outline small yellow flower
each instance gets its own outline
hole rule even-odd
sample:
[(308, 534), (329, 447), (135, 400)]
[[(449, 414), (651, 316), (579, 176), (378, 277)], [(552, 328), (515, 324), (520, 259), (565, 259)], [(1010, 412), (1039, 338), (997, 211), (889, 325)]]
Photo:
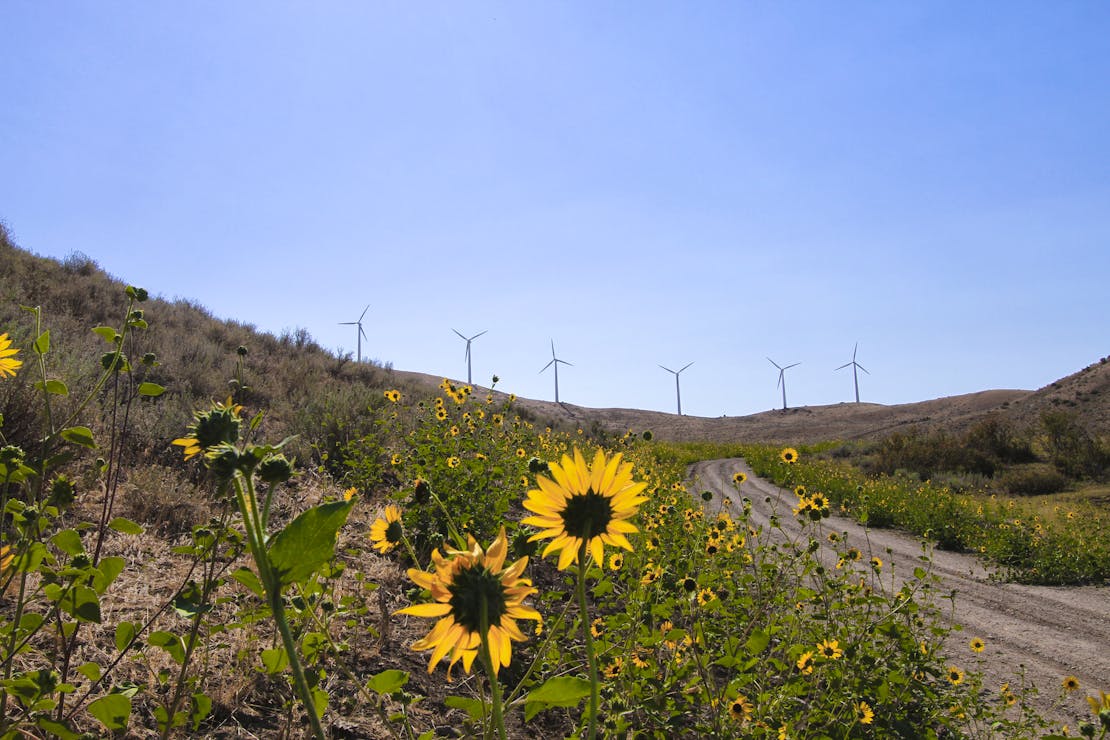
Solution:
[(753, 705), (747, 697), (741, 694), (736, 697), (730, 704), (729, 709), (729, 713), (733, 720), (741, 723), (746, 722), (751, 719), (754, 709)]
[(1062, 686), (1065, 692), (1070, 693), (1080, 688), (1080, 683), (1076, 677), (1069, 675), (1062, 680)]
[(817, 652), (823, 657), (830, 660), (838, 660), (844, 652), (840, 649), (838, 640), (827, 641), (826, 639), (817, 645)]
[(391, 504), (386, 506), (381, 516), (372, 523), (370, 533), (370, 539), (374, 543), (373, 548), (378, 550), (381, 554), (385, 554), (393, 550), (402, 540), (403, 532), (401, 520), (402, 511), (398, 506)]
[(860, 701), (856, 706), (858, 721), (859, 719), (860, 724), (871, 724), (874, 719), (874, 711), (866, 701)]
[(884, 566), (882, 561), (879, 557), (875, 556), (870, 559), (870, 564), (872, 568), (876, 570), (880, 570)]
[(602, 617), (597, 617), (591, 622), (590, 631), (592, 637), (596, 639), (602, 636), (604, 623)]
[(451, 425), (449, 432), (451, 436), (458, 436), (460, 433), (460, 428), (456, 425)]
[(14, 559), (14, 555), (8, 545), (0, 546), (0, 582), (6, 577), (9, 570)]
[(449, 468), (457, 468), (461, 463), (460, 457), (455, 456), (448, 457), (446, 462)]
[(16, 376), (16, 371), (22, 366), (23, 362), (13, 357), (20, 351), (18, 348), (11, 348), (11, 341), (7, 332), (0, 335), (0, 379), (6, 375), (12, 377)]
[(624, 561), (623, 553), (617, 552), (611, 555), (608, 562), (610, 570), (618, 571), (623, 567)]
[(344, 501), (350, 501), (357, 493), (357, 488), (351, 487), (344, 491), (343, 497)]
[(697, 598), (699, 605), (704, 606), (717, 599), (716, 593), (710, 588), (706, 587), (701, 589), (698, 593)]
[(522, 459), (527, 456), (527, 452), (522, 448), (517, 448), (515, 452), (515, 453), (518, 458), (522, 458)]
[(958, 685), (962, 683), (964, 678), (964, 672), (956, 666), (949, 666), (947, 670), (947, 680), (954, 685)]
[(985, 646), (984, 642), (979, 637), (975, 637), (969, 642), (969, 646), (972, 651), (976, 653), (980, 653), (984, 650)]
[(733, 477), (733, 483), (738, 486), (746, 482), (747, 478), (746, 474), (742, 472), (736, 472)]
[(798, 459), (798, 453), (796, 449), (792, 448), (784, 448), (780, 454), (782, 461), (788, 464), (794, 464)]
[(391, 465), (396, 466), (400, 465), (404, 459), (400, 453), (394, 453), (391, 458)]
[(620, 656), (615, 656), (613, 660), (604, 669), (603, 673), (606, 678), (611, 679), (615, 678), (620, 675), (623, 668), (623, 658)]
[(384, 397), (391, 402), (396, 403), (401, 399), (401, 392), (395, 389), (391, 389), (384, 392)]
[(814, 669), (813, 659), (814, 653), (811, 651), (807, 651), (800, 656), (796, 663), (796, 667), (802, 674), (807, 675), (811, 674)]

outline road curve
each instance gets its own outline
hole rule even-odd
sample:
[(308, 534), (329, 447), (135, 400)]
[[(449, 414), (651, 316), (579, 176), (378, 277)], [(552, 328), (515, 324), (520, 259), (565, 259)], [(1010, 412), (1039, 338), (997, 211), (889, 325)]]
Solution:
[[(947, 618), (964, 629), (952, 635), (944, 649), (953, 663), (985, 673), (984, 687), (994, 689), (1004, 682), (1019, 685), (1018, 672), (1023, 665), (1026, 679), (1038, 687), (1041, 695), (1033, 703), (1047, 717), (1075, 728), (1078, 718), (1090, 719), (1083, 695), (1110, 690), (1110, 588), (1093, 586), (1079, 587), (1030, 586), (989, 580), (989, 572), (975, 556), (933, 550), (929, 567), (941, 580), (942, 592), (954, 592), (953, 608)], [(757, 477), (741, 458), (703, 461), (690, 466), (689, 476), (696, 491), (712, 491), (718, 505), (724, 496), (738, 506), (742, 496), (751, 499), (754, 523), (765, 523), (775, 510), (786, 537), (800, 532), (800, 526), (789, 513), (797, 501), (794, 493)], [(848, 533), (849, 539), (869, 557), (867, 546), (896, 574), (910, 574), (922, 563), (923, 545), (919, 537), (898, 530), (867, 529), (847, 517), (829, 517), (822, 525), (829, 530)], [(1061, 701), (1061, 680), (1066, 676), (1076, 676), (1083, 690)], [(967, 646), (972, 637), (980, 637), (988, 647), (975, 656)], [(738, 470), (749, 476), (738, 494), (731, 480)], [(836, 560), (828, 549), (821, 558)]]

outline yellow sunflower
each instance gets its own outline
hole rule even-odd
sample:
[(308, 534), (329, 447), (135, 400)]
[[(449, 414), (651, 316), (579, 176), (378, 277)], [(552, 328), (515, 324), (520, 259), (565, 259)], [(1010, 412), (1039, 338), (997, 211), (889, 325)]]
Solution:
[(751, 719), (754, 708), (752, 704), (748, 698), (741, 694), (736, 697), (730, 704), (729, 709), (730, 716), (737, 722), (745, 722)]
[(17, 349), (10, 349), (11, 341), (7, 332), (0, 335), (0, 377), (7, 375), (12, 377), (16, 376), (16, 372), (23, 364), (21, 360), (14, 359), (14, 356), (21, 350)]
[(384, 397), (391, 402), (396, 403), (401, 399), (401, 391), (394, 389), (384, 391)]
[(733, 477), (733, 483), (738, 486), (744, 483), (747, 479), (746, 473), (740, 472), (736, 472)]
[(1076, 677), (1069, 675), (1063, 679), (1061, 683), (1064, 690), (1069, 693), (1074, 691), (1080, 688), (1080, 683)]
[(833, 660), (839, 659), (843, 653), (837, 640), (827, 641), (827, 640), (817, 644), (817, 653), (826, 659)]
[(528, 579), (520, 577), (528, 562), (527, 556), (521, 558), (508, 567), (503, 567), (508, 548), (505, 531), (503, 527), (498, 536), (486, 551), (470, 536), (469, 550), (461, 551), (448, 549), (445, 556), (435, 549), (431, 556), (436, 570), (431, 573), (415, 569), (408, 569), (409, 576), (419, 587), (431, 590), (433, 602), (403, 608), (397, 613), (440, 619), (426, 636), (412, 645), (413, 651), (432, 650), (428, 668), (430, 674), (439, 661), (450, 653), (451, 667), (461, 658), (468, 673), (482, 643), (483, 628), (494, 674), (511, 662), (511, 641), (525, 641), (525, 637), (516, 624), (516, 619), (529, 619), (540, 622), (542, 618), (537, 611), (523, 604), (523, 599), (537, 591)]
[(814, 653), (811, 651), (807, 651), (799, 657), (796, 663), (796, 667), (802, 674), (807, 675), (812, 673), (814, 668), (813, 660)]
[(3, 579), (7, 574), (14, 559), (14, 555), (8, 545), (0, 546), (0, 579)]
[(959, 685), (964, 680), (964, 672), (956, 666), (949, 666), (947, 673), (947, 680), (954, 685)]
[(599, 448), (591, 465), (587, 464), (580, 451), (575, 447), (573, 460), (565, 453), (560, 463), (550, 463), (548, 467), (553, 478), (537, 475), (538, 489), (529, 490), (523, 506), (536, 515), (524, 518), (521, 523), (542, 528), (528, 540), (551, 539), (542, 556), (561, 551), (557, 568), (564, 570), (587, 550), (597, 563), (604, 562), (604, 544), (632, 551), (632, 547), (625, 535), (639, 530), (628, 521), (647, 498), (639, 495), (647, 484), (632, 481), (632, 463), (622, 463), (620, 452), (610, 458)]
[(788, 464), (792, 464), (798, 461), (798, 453), (796, 449), (792, 448), (784, 448), (780, 454), (782, 461)]
[(975, 637), (969, 642), (969, 646), (972, 651), (976, 653), (980, 653), (985, 649), (985, 645), (981, 638)]
[(861, 701), (856, 705), (858, 721), (862, 724), (871, 724), (874, 719), (874, 711), (866, 701)]
[(373, 548), (378, 550), (381, 554), (385, 554), (393, 550), (401, 542), (403, 533), (401, 518), (402, 512), (398, 506), (391, 504), (386, 506), (381, 516), (372, 523), (370, 531), (370, 538), (374, 544)]

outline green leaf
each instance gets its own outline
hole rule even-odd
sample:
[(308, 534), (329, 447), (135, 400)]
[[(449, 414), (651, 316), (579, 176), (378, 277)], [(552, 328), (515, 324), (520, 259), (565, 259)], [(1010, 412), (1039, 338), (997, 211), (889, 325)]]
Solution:
[(525, 720), (529, 721), (540, 711), (553, 707), (575, 707), (586, 697), (591, 694), (591, 684), (588, 680), (572, 676), (558, 676), (550, 679), (540, 686), (529, 693), (525, 698)]
[(265, 598), (265, 593), (262, 583), (254, 572), (245, 567), (240, 567), (231, 574), (232, 578), (247, 588), (258, 597)]
[(97, 568), (91, 585), (98, 594), (103, 595), (107, 589), (115, 580), (125, 568), (126, 562), (123, 558), (116, 556), (108, 556), (102, 558)]
[(282, 586), (306, 580), (314, 574), (318, 568), (333, 557), (338, 530), (345, 522), (352, 507), (352, 502), (340, 501), (317, 506), (301, 514), (274, 537), (269, 549), (270, 563)]
[(143, 533), (143, 527), (134, 521), (121, 517), (114, 517), (108, 524), (109, 528), (120, 533), (134, 535), (139, 535)]
[(49, 330), (45, 330), (40, 336), (36, 338), (33, 344), (33, 350), (36, 354), (43, 355), (49, 351), (50, 345), (50, 334)]
[(162, 395), (165, 391), (165, 387), (155, 383), (149, 382), (144, 382), (139, 385), (138, 392), (141, 396), (156, 397)]
[(766, 649), (770, 641), (770, 635), (763, 630), (755, 629), (745, 644), (746, 648), (751, 654), (756, 655)]
[(94, 682), (99, 680), (102, 674), (99, 664), (92, 662), (86, 662), (78, 668), (78, 672), (80, 673), (89, 680)]
[(71, 443), (83, 446), (92, 449), (96, 449), (96, 444), (94, 440), (92, 432), (89, 428), (82, 426), (70, 427), (61, 431), (62, 438)]
[(198, 692), (192, 695), (193, 703), (192, 710), (189, 716), (194, 731), (197, 731), (202, 721), (210, 714), (212, 706), (212, 701), (207, 695)]
[(58, 738), (58, 740), (81, 740), (82, 735), (71, 730), (65, 723), (46, 717), (41, 717), (36, 720), (36, 725), (41, 729), (45, 730), (50, 736)]
[(122, 653), (132, 642), (137, 634), (137, 628), (135, 624), (127, 621), (123, 621), (116, 627), (115, 634), (115, 644), (117, 651)]
[(131, 699), (121, 694), (108, 694), (88, 704), (88, 712), (110, 731), (124, 730), (127, 726), (131, 712)]
[(106, 326), (99, 326), (92, 329), (92, 332), (105, 339), (108, 343), (115, 344), (119, 335), (117, 331), (114, 328)]
[(179, 636), (167, 631), (155, 631), (148, 636), (147, 641), (149, 645), (161, 648), (170, 655), (173, 660), (179, 665), (183, 663), (185, 654), (185, 650), (183, 642)]
[(481, 720), (487, 712), (483, 704), (480, 700), (468, 698), (460, 696), (448, 696), (444, 703), (449, 707), (464, 710), (473, 720)]
[(98, 596), (94, 590), (86, 586), (80, 585), (72, 587), (71, 592), (58, 604), (64, 611), (74, 617), (79, 621), (100, 624), (101, 620), (101, 614)]
[(55, 534), (51, 539), (52, 542), (58, 549), (72, 557), (81, 554), (85, 552), (82, 540), (79, 534), (74, 529), (66, 529)]
[(311, 689), (314, 708), (318, 717), (323, 716), (329, 703), (330, 697), (327, 691), (317, 686)]
[(261, 660), (267, 674), (277, 674), (284, 670), (289, 664), (288, 654), (282, 647), (263, 650), (261, 654)]
[(927, 572), (921, 567), (919, 566), (914, 568), (914, 575), (916, 579), (922, 580), (926, 578)]
[(34, 386), (37, 390), (46, 392), (50, 394), (64, 396), (68, 396), (68, 388), (65, 383), (59, 380), (48, 380), (44, 382), (40, 381), (36, 382)]
[(301, 654), (306, 663), (313, 663), (318, 655), (327, 651), (329, 642), (326, 635), (318, 632), (310, 632), (305, 634), (301, 641)]
[(383, 695), (391, 694), (401, 689), (408, 681), (410, 676), (408, 672), (394, 669), (387, 669), (376, 674), (369, 679), (367, 683), (367, 688), (371, 691)]

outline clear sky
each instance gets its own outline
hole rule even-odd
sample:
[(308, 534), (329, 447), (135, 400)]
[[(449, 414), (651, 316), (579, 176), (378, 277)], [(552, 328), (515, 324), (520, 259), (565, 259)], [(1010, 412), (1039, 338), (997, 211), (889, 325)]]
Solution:
[(994, 388), (1038, 388), (1110, 353), (1110, 2), (252, 2), (4, 2), (0, 6), (0, 216), (22, 248), (58, 259), (78, 250), (121, 279), (271, 332), (304, 327), (326, 349), (355, 353), (354, 321), (368, 303), (363, 354), (401, 369), (465, 378), (463, 334), (489, 330), (472, 345), (475, 382), (499, 374), (503, 391), (552, 400), (551, 339), (561, 359), (560, 397), (577, 405), (675, 410), (674, 377), (657, 366), (681, 368), (683, 411), (702, 416), (756, 413), (781, 404), (772, 364), (802, 363), (785, 376), (791, 406), (851, 401), (850, 355), (858, 341), (862, 400), (896, 404)]

